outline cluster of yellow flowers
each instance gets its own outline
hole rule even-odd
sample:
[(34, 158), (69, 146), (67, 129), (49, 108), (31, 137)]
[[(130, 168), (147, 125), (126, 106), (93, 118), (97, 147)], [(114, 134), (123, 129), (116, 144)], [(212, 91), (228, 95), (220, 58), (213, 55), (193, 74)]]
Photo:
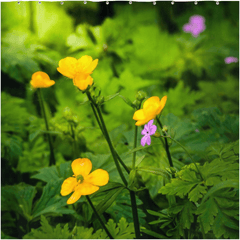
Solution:
[[(73, 177), (69, 177), (63, 182), (61, 190), (61, 195), (65, 196), (73, 192), (74, 192), (68, 200), (67, 203), (72, 204), (76, 202), (82, 195), (88, 195), (93, 193), (97, 191), (99, 187), (107, 184), (109, 180), (109, 174), (104, 170), (98, 169), (89, 174), (92, 168), (92, 164), (90, 160), (86, 158), (80, 158), (73, 161), (71, 166), (74, 174)], [(91, 56), (84, 55), (79, 59), (71, 57), (67, 57), (59, 61), (59, 66), (57, 69), (61, 74), (73, 80), (73, 84), (83, 91), (93, 84), (93, 79), (90, 75), (96, 67), (98, 63), (98, 59), (93, 60)], [(137, 121), (135, 124), (137, 126), (141, 126), (145, 124), (151, 120), (156, 118), (157, 115), (160, 114), (166, 103), (167, 97), (168, 96), (164, 96), (161, 100), (157, 96), (153, 96), (145, 101), (143, 105), (143, 109), (140, 109), (135, 112), (132, 118)], [(47, 88), (55, 84), (55, 81), (52, 80), (51, 81), (49, 75), (43, 72), (39, 71), (33, 74), (30, 83), (33, 88)]]

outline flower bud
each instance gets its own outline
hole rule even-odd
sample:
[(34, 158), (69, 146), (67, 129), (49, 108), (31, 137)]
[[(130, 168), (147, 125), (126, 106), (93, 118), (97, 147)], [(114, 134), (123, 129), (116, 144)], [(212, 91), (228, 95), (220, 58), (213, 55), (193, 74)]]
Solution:
[(162, 130), (163, 132), (167, 132), (168, 130), (167, 126), (165, 125), (164, 125)]
[(69, 107), (65, 107), (63, 113), (64, 118), (68, 119), (66, 120), (71, 120), (72, 118), (72, 112), (70, 108)]
[(136, 95), (136, 99), (141, 102), (147, 97), (147, 96), (146, 92), (145, 92), (141, 90), (142, 91), (138, 91)]
[(161, 137), (161, 135), (157, 130), (152, 136), (157, 138), (160, 137)]
[(101, 105), (104, 101), (104, 97), (103, 96), (99, 96), (96, 101), (97, 104)]

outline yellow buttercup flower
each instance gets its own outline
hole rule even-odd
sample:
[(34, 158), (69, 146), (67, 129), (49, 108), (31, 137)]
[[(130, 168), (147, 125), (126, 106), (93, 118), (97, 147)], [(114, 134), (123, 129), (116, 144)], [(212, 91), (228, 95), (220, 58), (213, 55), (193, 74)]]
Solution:
[(156, 118), (157, 115), (160, 114), (165, 105), (167, 100), (167, 96), (164, 96), (160, 101), (159, 97), (155, 96), (153, 96), (145, 101), (143, 105), (143, 109), (138, 110), (134, 113), (133, 118), (133, 119), (137, 121), (135, 124), (136, 126), (140, 126), (145, 124), (151, 120)]
[(93, 81), (92, 77), (90, 75), (96, 67), (98, 63), (98, 59), (93, 60), (91, 56), (84, 55), (79, 59), (78, 59), (71, 57), (67, 57), (59, 61), (59, 66), (57, 69), (61, 74), (69, 78), (73, 79), (73, 81), (74, 85), (78, 87), (81, 91), (86, 89), (88, 85), (92, 85)]
[(103, 186), (107, 184), (109, 180), (109, 175), (107, 171), (100, 169), (95, 170), (91, 174), (90, 172), (92, 169), (92, 165), (91, 161), (87, 158), (78, 158), (72, 162), (71, 166), (74, 174), (73, 177), (70, 177), (66, 179), (63, 183), (61, 187), (61, 192), (60, 192), (62, 196), (66, 196), (72, 192), (74, 192), (69, 199), (68, 198), (67, 204), (72, 204), (76, 202), (82, 195), (89, 195), (99, 190), (99, 186)]
[(40, 71), (36, 72), (32, 75), (32, 80), (30, 81), (30, 85), (31, 84), (33, 88), (47, 88), (55, 84), (55, 81), (49, 79), (51, 78), (44, 72)]

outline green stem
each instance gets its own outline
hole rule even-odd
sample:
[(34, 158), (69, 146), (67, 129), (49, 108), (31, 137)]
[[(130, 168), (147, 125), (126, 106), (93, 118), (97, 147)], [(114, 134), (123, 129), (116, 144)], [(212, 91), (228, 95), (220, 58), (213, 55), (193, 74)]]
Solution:
[(190, 158), (194, 164), (200, 176), (202, 181), (204, 180), (200, 171), (196, 163), (189, 153), (184, 146), (170, 136), (162, 136), (166, 139), (167, 138), (169, 138), (176, 143), (181, 146)]
[(114, 239), (106, 227), (100, 216), (96, 210), (93, 204), (92, 203), (91, 199), (87, 196), (86, 197), (87, 199), (94, 212), (96, 215), (102, 226), (106, 232), (110, 239)]
[[(42, 114), (44, 119), (47, 132), (49, 132), (49, 127), (46, 114), (44, 105), (43, 98), (41, 93), (41, 89), (39, 88), (38, 87), (37, 91), (40, 104), (41, 110), (42, 110)], [(52, 139), (49, 133), (47, 133), (48, 140), (49, 144), (50, 152), (50, 157), (49, 166), (54, 165), (55, 165), (56, 162), (53, 149)]]
[(133, 220), (134, 224), (135, 234), (137, 239), (140, 239), (140, 230), (139, 221), (137, 208), (136, 199), (135, 192), (130, 190), (131, 205), (132, 207)]
[[(127, 181), (124, 176), (118, 161), (117, 158), (118, 158), (115, 149), (113, 147), (112, 143), (108, 134), (108, 132), (102, 116), (101, 111), (98, 105), (94, 103), (93, 99), (92, 99), (90, 94), (87, 90), (86, 92), (89, 99), (93, 105), (92, 108), (95, 110), (94, 108), (95, 107), (97, 111), (97, 114), (94, 110), (94, 114), (97, 119), (99, 125), (102, 131), (104, 136), (105, 136), (106, 141), (107, 141), (112, 155), (116, 166), (120, 176), (122, 180), (126, 187), (127, 185)], [(98, 118), (99, 115), (99, 120)]]
[[(135, 149), (137, 145), (137, 140), (138, 126), (135, 126), (134, 142), (133, 150), (134, 149)], [(135, 169), (135, 165), (136, 151), (134, 152), (133, 153), (132, 167), (133, 171)]]
[(72, 134), (73, 144), (73, 156), (75, 160), (78, 156), (77, 155), (77, 143), (75, 137), (75, 131), (73, 130), (75, 130), (73, 125), (70, 121), (69, 125), (70, 124)]
[[(105, 138), (106, 138), (105, 135), (104, 130), (103, 132), (102, 126), (100, 122), (99, 118), (95, 109), (96, 106), (97, 108), (96, 104), (94, 108), (94, 104), (93, 101), (89, 92), (88, 91), (86, 92), (90, 102), (94, 114), (100, 128)], [(127, 172), (129, 174), (130, 172), (128, 168), (122, 160), (118, 154), (114, 148), (114, 150), (116, 155), (119, 161), (124, 168)]]
[[(165, 147), (166, 151), (170, 166), (173, 167), (173, 164), (170, 152), (169, 150), (169, 146), (166, 138), (164, 138), (165, 140)], [(158, 118), (157, 116), (156, 119), (161, 129), (161, 131), (163, 127), (159, 119)], [(163, 131), (163, 135), (166, 136), (166, 135)]]
[[(136, 237), (138, 240), (140, 237), (140, 230), (138, 214), (136, 200), (135, 192), (130, 190), (130, 194), (131, 202), (132, 212), (134, 224), (134, 226)], [(135, 131), (134, 144), (133, 149), (135, 149), (137, 145), (137, 140), (138, 126), (135, 126)], [(134, 171), (135, 167), (135, 164), (136, 152), (133, 152), (132, 168)]]
[(113, 156), (114, 161), (120, 176), (124, 184), (127, 186), (127, 181), (124, 176), (118, 161), (117, 158), (117, 156), (112, 144), (112, 143), (108, 134), (108, 132), (103, 119), (100, 108), (99, 107), (98, 105), (97, 107), (97, 111), (100, 118), (100, 120), (102, 124), (103, 130), (105, 134), (104, 134), (109, 146), (111, 152)]

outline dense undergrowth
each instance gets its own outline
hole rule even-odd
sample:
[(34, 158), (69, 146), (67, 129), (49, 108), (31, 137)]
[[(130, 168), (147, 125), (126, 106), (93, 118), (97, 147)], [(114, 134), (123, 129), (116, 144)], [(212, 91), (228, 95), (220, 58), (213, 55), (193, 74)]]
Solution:
[[(109, 173), (109, 183), (90, 196), (92, 202), (113, 238), (131, 239), (136, 237), (128, 189), (135, 192), (141, 238), (239, 238), (239, 90), (239, 63), (225, 64), (224, 59), (229, 56), (238, 57), (239, 53), (239, 2), (221, 2), (218, 6), (213, 2), (200, 2), (197, 7), (192, 3), (176, 3), (172, 5), (168, 2), (127, 4), (123, 2), (97, 3), (69, 2), (61, 3), (11, 2), (1, 4), (2, 43), (1, 67), (2, 71), (1, 114), (1, 141), (2, 173), (1, 202), (2, 219), (1, 238), (47, 238), (104, 239), (109, 238), (86, 199), (82, 196), (74, 205), (66, 205), (68, 197), (59, 195), (64, 180), (72, 175), (71, 164), (75, 158), (90, 158), (94, 169), (102, 168)], [(110, 151), (93, 113), (87, 95), (80, 92), (69, 80), (57, 71), (59, 60), (69, 56), (78, 58), (87, 55), (100, 61), (92, 74), (96, 95), (101, 93), (101, 109), (113, 146), (130, 171), (130, 175), (124, 172), (129, 186), (124, 186), (116, 168)], [(161, 115), (161, 123), (167, 127), (168, 143), (174, 167), (170, 167), (168, 156), (163, 144), (156, 134), (152, 139), (151, 146), (140, 147), (142, 128), (138, 128), (136, 155), (136, 169), (131, 172), (135, 132), (132, 107), (139, 90), (145, 91), (147, 98), (167, 96), (167, 101)], [(50, 130), (47, 132), (36, 92), (29, 85), (32, 73), (43, 70), (55, 81), (55, 85), (42, 91)], [(205, 17), (206, 29), (196, 37), (183, 31), (182, 28), (194, 14)], [(49, 166), (50, 152), (46, 133), (52, 136), (56, 165)]]

